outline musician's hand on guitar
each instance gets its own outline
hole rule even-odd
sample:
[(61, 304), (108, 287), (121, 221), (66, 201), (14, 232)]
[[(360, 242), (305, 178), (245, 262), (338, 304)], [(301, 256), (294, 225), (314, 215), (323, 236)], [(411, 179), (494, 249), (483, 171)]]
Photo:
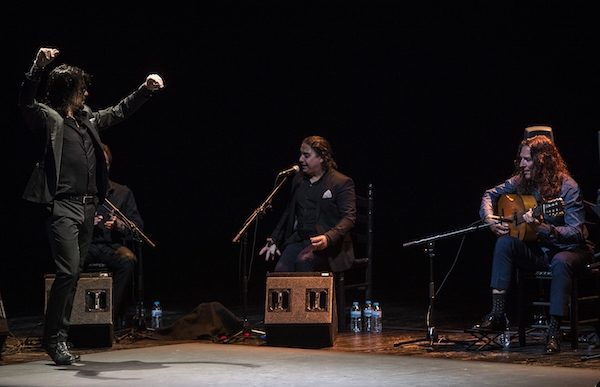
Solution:
[(508, 224), (504, 222), (500, 222), (492, 217), (486, 217), (485, 219), (486, 223), (491, 224), (490, 226), (490, 230), (497, 236), (507, 235), (508, 234), (510, 229)]
[(523, 214), (522, 218), (526, 223), (534, 225), (539, 225), (540, 223), (539, 219), (535, 218), (533, 215), (533, 209), (530, 209), (530, 210)]
[(509, 228), (508, 224), (504, 223), (497, 223), (490, 226), (491, 231), (497, 236), (501, 236), (506, 235), (508, 234), (510, 229)]
[(108, 230), (112, 230), (115, 225), (115, 223), (117, 220), (116, 216), (114, 215), (112, 215), (104, 224), (104, 228), (106, 228)]
[(121, 220), (115, 217), (114, 221), (113, 228), (122, 234), (125, 234), (128, 226)]
[(267, 242), (265, 246), (260, 250), (259, 255), (265, 255), (265, 261), (268, 261), (276, 256), (280, 256), (282, 254), (281, 253), (274, 242), (271, 238), (267, 238)]

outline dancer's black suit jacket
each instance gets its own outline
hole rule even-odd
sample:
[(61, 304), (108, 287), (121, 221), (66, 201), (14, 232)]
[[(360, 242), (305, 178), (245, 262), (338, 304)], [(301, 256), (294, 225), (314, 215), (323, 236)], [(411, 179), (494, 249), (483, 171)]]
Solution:
[[(40, 74), (26, 74), (19, 95), (19, 106), (23, 113), (27, 126), (44, 145), (40, 148), (42, 153), (37, 156), (37, 160), (23, 194), (23, 199), (36, 203), (51, 203), (56, 193), (60, 171), (63, 142), (64, 119), (58, 112), (49, 106), (36, 100), (36, 96), (40, 80)], [(105, 196), (108, 186), (108, 174), (100, 139), (99, 132), (120, 122), (127, 118), (152, 96), (152, 91), (141, 85), (138, 89), (114, 106), (94, 112), (87, 106), (78, 113), (81, 124), (88, 128), (95, 149), (97, 171), (96, 171), (98, 195), (101, 201)]]

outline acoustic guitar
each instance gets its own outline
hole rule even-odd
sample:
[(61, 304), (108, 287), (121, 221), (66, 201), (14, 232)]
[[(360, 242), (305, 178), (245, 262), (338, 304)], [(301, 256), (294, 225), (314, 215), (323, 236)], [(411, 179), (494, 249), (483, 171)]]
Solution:
[(536, 233), (533, 225), (526, 223), (523, 219), (523, 215), (532, 209), (533, 218), (542, 218), (545, 216), (554, 217), (564, 215), (564, 202), (562, 198), (558, 198), (538, 204), (535, 198), (531, 195), (505, 194), (500, 197), (497, 206), (497, 215), (505, 222), (509, 225), (509, 235), (525, 241), (532, 241), (537, 239)]

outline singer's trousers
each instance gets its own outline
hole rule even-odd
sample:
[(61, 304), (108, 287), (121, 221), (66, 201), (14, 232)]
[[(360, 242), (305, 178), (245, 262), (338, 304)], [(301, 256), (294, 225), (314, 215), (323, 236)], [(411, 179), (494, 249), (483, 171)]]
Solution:
[(586, 249), (579, 249), (572, 251), (563, 251), (544, 253), (538, 244), (524, 242), (507, 234), (498, 238), (494, 249), (491, 280), (490, 286), (494, 289), (507, 290), (510, 286), (513, 272), (515, 267), (526, 271), (550, 271), (552, 275), (550, 290), (550, 315), (563, 316), (567, 315), (568, 302), (571, 291), (573, 277), (588, 258), (590, 254)]
[(303, 272), (328, 271), (326, 258), (315, 252), (309, 240), (302, 240), (302, 241), (291, 243), (285, 246), (284, 250), (276, 265), (275, 270), (277, 272)]

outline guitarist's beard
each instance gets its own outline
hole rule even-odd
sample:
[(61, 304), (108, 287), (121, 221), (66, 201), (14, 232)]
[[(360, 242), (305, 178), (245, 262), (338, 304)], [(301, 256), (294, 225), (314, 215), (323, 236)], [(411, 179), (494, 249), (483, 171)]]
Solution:
[(528, 179), (525, 177), (524, 170), (521, 168), (519, 172), (519, 176), (515, 183), (517, 193), (523, 195), (533, 195), (537, 191), (537, 187), (535, 183), (532, 179)]

